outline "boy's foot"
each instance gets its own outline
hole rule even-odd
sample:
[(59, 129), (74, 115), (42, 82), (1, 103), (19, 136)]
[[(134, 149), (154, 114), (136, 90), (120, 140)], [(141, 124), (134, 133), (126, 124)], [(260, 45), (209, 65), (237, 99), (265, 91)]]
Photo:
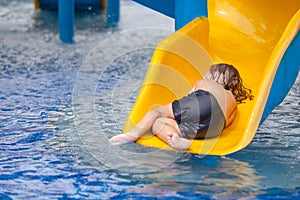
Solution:
[(135, 142), (137, 139), (136, 137), (132, 136), (131, 136), (128, 134), (118, 134), (120, 135), (113, 136), (113, 137), (109, 139), (109, 142), (113, 145), (119, 145), (129, 143)]
[(168, 142), (169, 146), (171, 146), (173, 148), (180, 150), (186, 150), (190, 147), (191, 143), (191, 141), (187, 139), (181, 137), (180, 138), (178, 134), (172, 132), (168, 132), (167, 135)]

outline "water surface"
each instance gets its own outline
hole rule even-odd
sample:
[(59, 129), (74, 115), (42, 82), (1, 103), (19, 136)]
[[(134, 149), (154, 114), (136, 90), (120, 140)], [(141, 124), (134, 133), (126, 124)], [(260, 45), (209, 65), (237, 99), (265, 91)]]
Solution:
[[(0, 199), (71, 199), (148, 198), (201, 199), (272, 198), (295, 199), (300, 197), (300, 149), (299, 145), (300, 139), (299, 112), (300, 80), (299, 76), (285, 100), (274, 110), (260, 127), (251, 144), (243, 150), (223, 158), (209, 156), (205, 158), (185, 153), (178, 153), (148, 148), (135, 144), (113, 147), (106, 142), (108, 138), (120, 132), (138, 92), (152, 55), (153, 50), (158, 41), (170, 33), (173, 27), (172, 20), (130, 1), (122, 1), (121, 20), (118, 27), (106, 29), (104, 13), (100, 12), (76, 15), (76, 30), (75, 43), (66, 45), (59, 42), (57, 34), (57, 13), (49, 12), (34, 12), (31, 0), (6, 1), (0, 0), (0, 192)], [(110, 47), (117, 43), (114, 49)]]

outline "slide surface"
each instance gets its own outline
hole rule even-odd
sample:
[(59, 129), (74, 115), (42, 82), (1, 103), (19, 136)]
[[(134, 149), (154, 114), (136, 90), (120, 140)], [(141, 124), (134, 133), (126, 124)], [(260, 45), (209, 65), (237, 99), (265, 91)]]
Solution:
[[(266, 103), (268, 99), (274, 78), (287, 49), (295, 42), (293, 51), (295, 55), (295, 50), (299, 51), (300, 4), (300, 0), (291, 0), (284, 2), (280, 0), (255, 0), (251, 1), (245, 0), (209, 0), (208, 5), (208, 18), (197, 18), (160, 42), (154, 52), (150, 65), (139, 94), (124, 127), (124, 132), (130, 130), (144, 115), (148, 111), (158, 105), (164, 105), (184, 96), (212, 63), (218, 63), (223, 62), (232, 64), (239, 70), (245, 85), (252, 90), (255, 99), (238, 105), (238, 112), (233, 124), (224, 130), (219, 138), (203, 140), (193, 140), (191, 147), (188, 151), (195, 154), (216, 155), (226, 155), (245, 148), (253, 138), (261, 121)], [(156, 137), (150, 134), (136, 141), (141, 145), (171, 150), (173, 149)], [(290, 62), (296, 66), (284, 66), (291, 68), (297, 74), (299, 70), (299, 62)]]

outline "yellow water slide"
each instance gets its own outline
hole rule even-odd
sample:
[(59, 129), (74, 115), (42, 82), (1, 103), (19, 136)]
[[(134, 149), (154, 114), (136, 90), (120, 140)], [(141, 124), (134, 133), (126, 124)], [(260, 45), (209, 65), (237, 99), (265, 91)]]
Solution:
[[(300, 25), (300, 0), (290, 0), (286, 1), (278, 0), (208, 0), (208, 17), (197, 18), (160, 42), (154, 52), (150, 65), (139, 94), (124, 127), (124, 132), (130, 130), (144, 115), (148, 111), (158, 105), (163, 105), (184, 96), (212, 63), (224, 62), (234, 65), (239, 71), (247, 87), (251, 88), (255, 100), (248, 100), (244, 103), (238, 105), (238, 112), (233, 124), (224, 130), (219, 138), (200, 140), (194, 140), (188, 152), (197, 154), (222, 155), (233, 153), (246, 147), (254, 137), (261, 119), (277, 69), (286, 50), (298, 33)], [(173, 149), (153, 135), (149, 134), (136, 142), (142, 145), (171, 150)]]

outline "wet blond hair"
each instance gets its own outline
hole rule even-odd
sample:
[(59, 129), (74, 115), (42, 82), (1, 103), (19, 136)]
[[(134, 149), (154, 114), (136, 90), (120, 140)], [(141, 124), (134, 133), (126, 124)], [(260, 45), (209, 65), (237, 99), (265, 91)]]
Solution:
[(245, 100), (249, 98), (251, 101), (253, 98), (252, 91), (244, 86), (243, 83), (242, 79), (238, 71), (233, 65), (222, 63), (218, 64), (215, 64), (210, 67), (208, 71), (205, 75), (205, 78), (208, 78), (213, 80), (224, 87), (227, 90), (231, 91), (235, 98), (238, 104), (239, 103), (243, 103), (244, 101)]

